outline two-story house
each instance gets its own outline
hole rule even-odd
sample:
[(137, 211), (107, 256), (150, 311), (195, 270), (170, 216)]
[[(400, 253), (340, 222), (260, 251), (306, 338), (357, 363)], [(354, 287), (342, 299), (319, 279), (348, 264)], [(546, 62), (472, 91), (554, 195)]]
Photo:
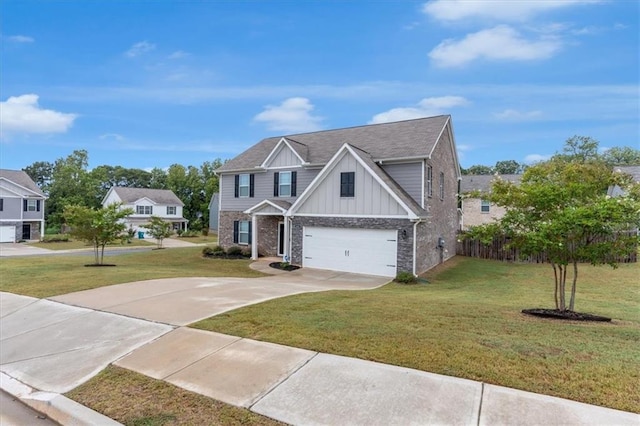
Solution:
[(44, 235), (45, 225), (45, 215), (44, 217), (46, 195), (42, 192), (25, 171), (0, 169), (0, 242), (14, 242), (22, 240), (39, 240)]
[(103, 207), (115, 203), (122, 203), (122, 208), (130, 208), (134, 210), (134, 214), (128, 217), (124, 220), (127, 227), (139, 231), (147, 231), (140, 226), (148, 224), (151, 216), (157, 216), (172, 224), (174, 230), (187, 230), (188, 220), (183, 217), (183, 208), (184, 204), (171, 190), (140, 188), (118, 187), (113, 187), (109, 189), (102, 202)]
[(400, 271), (420, 274), (455, 254), (455, 237), (458, 226), (457, 193), (460, 172), (450, 115), (428, 118), (268, 138), (261, 141), (225, 164), (217, 170), (220, 180), (219, 215), (218, 235), (221, 246), (245, 245), (251, 247), (252, 256), (282, 256), (293, 263), (307, 267), (394, 277)]
[(493, 181), (497, 178), (518, 184), (520, 182), (522, 175), (512, 174), (504, 174), (500, 175), (463, 175), (460, 184), (460, 188), (462, 213), (460, 223), (460, 230), (467, 230), (471, 227), (495, 222), (503, 217), (506, 211), (504, 207), (498, 206), (490, 202), (487, 197), (483, 199), (482, 195), (488, 195), (491, 191)]

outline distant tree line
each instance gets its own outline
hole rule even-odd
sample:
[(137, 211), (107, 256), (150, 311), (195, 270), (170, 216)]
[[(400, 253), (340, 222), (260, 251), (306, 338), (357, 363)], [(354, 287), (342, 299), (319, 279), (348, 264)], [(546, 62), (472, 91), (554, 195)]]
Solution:
[[(567, 159), (570, 156), (583, 156), (584, 158), (597, 159), (610, 167), (617, 166), (640, 165), (640, 150), (629, 147), (614, 147), (606, 150), (602, 153), (598, 153), (598, 141), (589, 137), (579, 136), (575, 136), (567, 140), (566, 149), (573, 150), (572, 152), (566, 152), (562, 154), (557, 154), (556, 157), (564, 155)], [(527, 169), (528, 165), (512, 160), (497, 161), (494, 166), (480, 165), (473, 165), (468, 168), (461, 168), (462, 175), (482, 175), (505, 174), (522, 174)]]
[(220, 181), (213, 171), (224, 163), (219, 158), (212, 161), (206, 161), (198, 167), (173, 164), (167, 169), (154, 168), (150, 171), (134, 168), (104, 165), (88, 170), (88, 152), (84, 150), (76, 150), (71, 154), (54, 162), (41, 161), (35, 162), (23, 169), (48, 196), (46, 210), (47, 226), (58, 227), (64, 222), (63, 214), (65, 206), (72, 205), (84, 206), (90, 208), (98, 208), (109, 189), (113, 186), (161, 189), (171, 189), (184, 204), (183, 216), (189, 221), (190, 229), (198, 230), (208, 226), (209, 216), (208, 207), (212, 194), (218, 191)]

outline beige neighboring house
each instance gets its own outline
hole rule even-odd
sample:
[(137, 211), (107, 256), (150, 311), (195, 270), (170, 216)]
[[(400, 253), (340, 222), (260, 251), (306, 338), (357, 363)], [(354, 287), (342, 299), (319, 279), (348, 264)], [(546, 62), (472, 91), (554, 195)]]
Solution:
[(489, 202), (481, 197), (473, 197), (469, 194), (488, 194), (491, 192), (492, 182), (497, 178), (516, 183), (520, 182), (522, 175), (463, 175), (460, 184), (460, 189), (462, 209), (462, 213), (460, 223), (460, 230), (466, 230), (471, 227), (491, 223), (503, 217), (505, 213), (505, 209)]
[(114, 203), (123, 203), (122, 208), (130, 208), (134, 210), (134, 214), (128, 217), (124, 220), (128, 228), (132, 228), (136, 231), (147, 232), (142, 226), (148, 223), (151, 216), (157, 216), (172, 224), (173, 230), (187, 230), (188, 220), (183, 217), (183, 209), (184, 203), (170, 190), (139, 188), (117, 187), (111, 187), (102, 202), (103, 207)]
[(455, 255), (456, 233), (458, 226), (457, 191), (460, 174), (451, 117), (445, 115), (420, 119), (266, 138), (217, 169), (220, 181), (218, 233), (220, 245), (226, 247), (237, 245), (251, 248), (252, 256), (281, 256), (295, 264), (306, 267), (393, 277), (399, 272), (421, 273)]
[(45, 226), (45, 201), (47, 197), (39, 188), (26, 172), (19, 170), (0, 169), (0, 242), (15, 242), (23, 240), (40, 240), (44, 234)]

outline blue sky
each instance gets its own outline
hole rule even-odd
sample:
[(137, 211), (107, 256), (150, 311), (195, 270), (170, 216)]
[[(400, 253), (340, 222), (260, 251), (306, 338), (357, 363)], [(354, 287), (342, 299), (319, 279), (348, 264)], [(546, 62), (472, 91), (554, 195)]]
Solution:
[(561, 149), (565, 139), (577, 134), (597, 138), (603, 147), (628, 146), (640, 149), (639, 36), (640, 1), (632, 0), (592, 1), (460, 1), (456, 0), (408, 1), (85, 1), (1, 0), (0, 168), (20, 169), (36, 161), (53, 161), (81, 148), (89, 151), (90, 167), (106, 164), (140, 168), (167, 167), (174, 163), (196, 166), (207, 160), (231, 158), (265, 137), (451, 113), (462, 166), (493, 164), (498, 160), (537, 161)]

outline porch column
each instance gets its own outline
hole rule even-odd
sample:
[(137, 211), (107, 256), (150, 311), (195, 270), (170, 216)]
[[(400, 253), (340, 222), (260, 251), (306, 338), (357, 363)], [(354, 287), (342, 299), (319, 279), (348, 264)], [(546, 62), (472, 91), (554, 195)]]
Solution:
[(252, 227), (251, 232), (252, 230), (251, 245), (251, 260), (258, 260), (258, 220), (257, 215), (253, 214), (252, 217)]
[(284, 244), (283, 251), (283, 261), (291, 262), (290, 255), (290, 245), (289, 226), (290, 228), (289, 222), (289, 218), (285, 216), (284, 219), (284, 235), (283, 240)]

